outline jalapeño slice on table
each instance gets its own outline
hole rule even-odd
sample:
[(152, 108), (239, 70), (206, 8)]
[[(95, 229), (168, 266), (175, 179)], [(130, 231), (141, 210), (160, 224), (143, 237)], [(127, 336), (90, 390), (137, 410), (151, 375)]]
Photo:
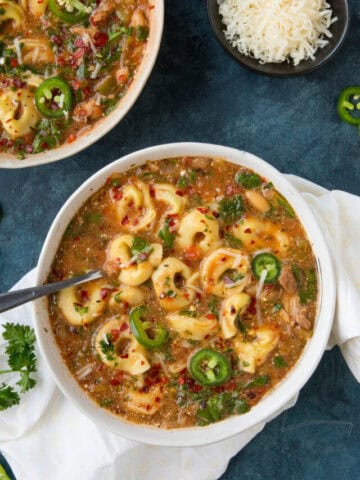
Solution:
[(230, 379), (232, 371), (230, 362), (226, 356), (214, 350), (205, 348), (205, 349), (200, 350), (193, 355), (190, 362), (190, 372), (193, 378), (199, 383), (204, 386), (217, 386), (224, 383)]
[(163, 345), (167, 341), (168, 335), (168, 331), (158, 323), (154, 323), (150, 321), (144, 319), (147, 310), (145, 306), (139, 306), (131, 309), (130, 314), (130, 327), (137, 341), (142, 345), (148, 349), (155, 349)]
[(84, 4), (79, 0), (48, 0), (48, 7), (51, 12), (62, 21), (71, 24), (75, 24), (83, 21), (88, 18), (92, 10), (92, 8)]
[(35, 96), (35, 104), (40, 113), (45, 116), (51, 118), (58, 118), (64, 116), (72, 109), (73, 103), (73, 94), (70, 86), (66, 81), (59, 77), (52, 77), (42, 82), (36, 91)]
[(350, 124), (360, 126), (360, 115), (356, 116), (354, 114), (356, 110), (360, 111), (360, 86), (351, 86), (346, 88), (342, 91), (338, 100), (337, 108), (340, 118), (344, 121)]
[(253, 274), (257, 280), (260, 280), (263, 271), (266, 270), (267, 272), (265, 279), (265, 283), (274, 283), (278, 278), (280, 274), (281, 270), (281, 266), (280, 262), (276, 256), (270, 253), (262, 253), (255, 256), (252, 261), (251, 265)]

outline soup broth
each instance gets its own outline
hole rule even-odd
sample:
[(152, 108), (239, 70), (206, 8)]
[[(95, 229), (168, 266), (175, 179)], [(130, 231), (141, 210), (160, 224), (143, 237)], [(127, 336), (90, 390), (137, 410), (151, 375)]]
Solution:
[(294, 366), (311, 336), (317, 309), (317, 279), (316, 264), (309, 241), (292, 207), (273, 185), (256, 173), (220, 158), (182, 157), (149, 162), (120, 174), (113, 174), (102, 188), (91, 196), (69, 224), (56, 255), (48, 281), (56, 281), (101, 268), (107, 273), (103, 279), (65, 290), (49, 298), (49, 310), (53, 331), (65, 363), (79, 384), (94, 401), (127, 421), (163, 428), (175, 428), (209, 424), (233, 415), (244, 414), (263, 398)]

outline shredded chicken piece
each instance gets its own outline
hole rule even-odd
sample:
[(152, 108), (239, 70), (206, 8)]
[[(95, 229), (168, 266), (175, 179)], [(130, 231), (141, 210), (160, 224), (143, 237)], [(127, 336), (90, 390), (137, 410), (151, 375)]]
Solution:
[(91, 16), (91, 22), (95, 25), (101, 24), (102, 23), (106, 21), (110, 14), (111, 15), (116, 9), (116, 2), (113, 0), (102, 0), (99, 4), (95, 9)]
[(279, 278), (279, 282), (286, 292), (290, 294), (295, 294), (297, 291), (297, 283), (294, 275), (289, 265), (284, 265), (281, 270), (281, 272)]
[(280, 312), (283, 320), (287, 322), (287, 316), (288, 314), (288, 319), (291, 325), (297, 324), (301, 327), (307, 330), (311, 330), (311, 323), (307, 317), (307, 310), (305, 306), (300, 304), (300, 300), (298, 295), (291, 295), (285, 292), (282, 297), (283, 308)]
[(90, 119), (95, 120), (99, 119), (102, 115), (102, 108), (98, 105), (97, 105), (95, 99), (90, 100), (86, 101), (80, 103), (75, 107), (73, 115), (73, 119), (78, 122)]

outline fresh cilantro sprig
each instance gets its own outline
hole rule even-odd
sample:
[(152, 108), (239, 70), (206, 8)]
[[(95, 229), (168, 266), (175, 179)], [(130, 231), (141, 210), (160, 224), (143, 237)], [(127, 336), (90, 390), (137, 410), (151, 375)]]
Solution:
[[(35, 340), (35, 335), (34, 331), (31, 327), (12, 323), (7, 323), (2, 327), (4, 328), (3, 337), (7, 342), (5, 349), (9, 369), (4, 370), (0, 370), (0, 375), (18, 372), (20, 378), (16, 383), (20, 388), (20, 393), (24, 393), (34, 387), (36, 382), (32, 375), (36, 370)], [(0, 387), (0, 410), (4, 410), (20, 402), (20, 395), (13, 387), (3, 383)]]

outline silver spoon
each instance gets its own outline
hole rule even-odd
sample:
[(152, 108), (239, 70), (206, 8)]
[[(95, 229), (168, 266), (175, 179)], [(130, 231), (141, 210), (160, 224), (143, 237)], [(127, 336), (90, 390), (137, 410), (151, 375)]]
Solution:
[(95, 271), (91, 271), (86, 274), (79, 276), (70, 278), (66, 280), (20, 290), (18, 290), (0, 294), (0, 313), (1, 313), (38, 298), (44, 296), (51, 294), (68, 287), (78, 285), (89, 281), (98, 279), (104, 276), (103, 272), (100, 269)]

